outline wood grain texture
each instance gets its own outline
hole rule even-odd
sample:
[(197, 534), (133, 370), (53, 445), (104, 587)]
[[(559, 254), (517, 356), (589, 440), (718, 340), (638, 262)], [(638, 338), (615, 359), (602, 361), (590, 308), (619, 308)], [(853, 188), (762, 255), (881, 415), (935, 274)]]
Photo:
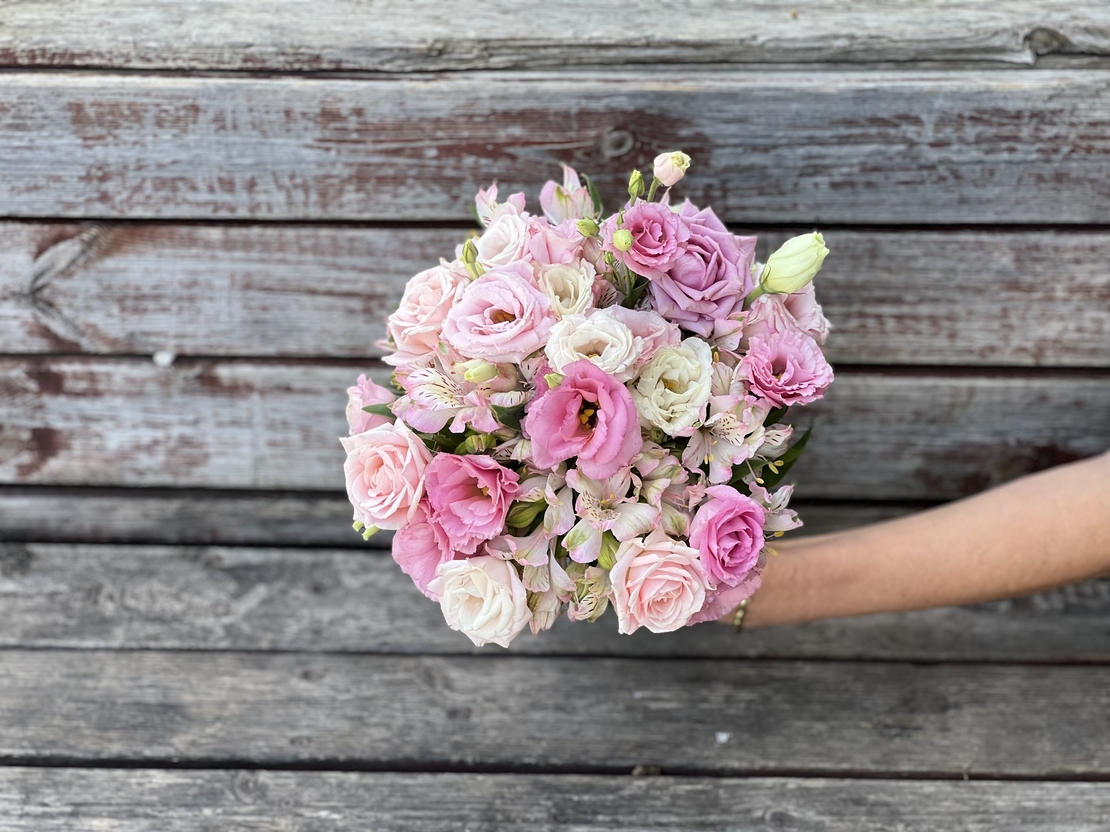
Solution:
[(799, 832), (921, 832), (1018, 828), (1030, 832), (1095, 832), (1110, 822), (1105, 786), (1097, 783), (880, 781), (757, 777), (751, 779), (629, 776), (346, 773), (251, 771), (104, 770), (13, 768), (0, 771), (0, 832), (71, 832), (78, 821), (87, 829), (109, 828), (115, 832), (216, 832), (231, 829), (255, 832), (472, 831), (603, 832), (626, 828), (654, 832), (777, 832), (785, 828)]
[[(186, 360), (163, 369), (147, 359), (59, 358), (0, 358), (0, 482), (69, 485), (120, 485), (317, 490), (342, 490), (342, 451), (336, 438), (346, 432), (344, 391), (357, 375), (357, 367), (310, 363), (269, 363)], [(796, 424), (816, 423), (815, 439), (796, 468), (800, 496), (833, 499), (938, 500), (962, 496), (1036, 469), (1105, 451), (1110, 444), (1110, 382), (1102, 372), (1045, 375), (948, 376), (932, 373), (841, 372), (826, 400), (798, 411)]]
[[(1110, 666), (1043, 667), (982, 665), (518, 657), (493, 654), (459, 657), (346, 656), (313, 654), (16, 650), (0, 652), (0, 758), (19, 764), (60, 758), (75, 761), (203, 762), (207, 765), (342, 765), (391, 769), (496, 768), (624, 772), (638, 765), (658, 765), (666, 773), (863, 773), (1094, 778), (1110, 774)], [(43, 691), (65, 692), (43, 709)]]
[[(0, 647), (92, 649), (208, 649), (450, 654), (487, 653), (445, 625), (438, 605), (423, 597), (385, 552), (319, 549), (59, 545), (0, 543)], [(740, 639), (729, 628), (712, 624), (663, 635), (641, 632), (620, 636), (612, 614), (593, 626), (560, 619), (554, 629), (535, 637), (526, 632), (513, 641), (512, 652), (542, 655), (959, 661), (1084, 662), (1110, 663), (1110, 581), (1095, 581), (1016, 600), (898, 615), (881, 615), (746, 632)]]
[(980, 61), (1031, 64), (1042, 54), (1110, 54), (1110, 13), (1098, 2), (1012, 1), (973, 8), (951, 0), (840, 3), (817, 0), (800, 5), (778, 0), (740, 6), (694, 0), (668, 6), (663, 20), (650, 5), (574, 0), (554, 5), (534, 0), (487, 2), (479, 16), (462, 0), (418, 0), (404, 4), (339, 0), (311, 3), (283, 0), (268, 4), (266, 16), (235, 2), (198, 2), (33, 0), (7, 8), (0, 38), (0, 63), (10, 66), (308, 71), (361, 70), (401, 72), (518, 67), (558, 67), (578, 64), (894, 62)]
[[(384, 335), (384, 318), (397, 306), (407, 278), (451, 253), (468, 232), (459, 228), (360, 228), (311, 226), (89, 225), (47, 223), (0, 223), (0, 352), (172, 353), (186, 355), (362, 357), (379, 353), (373, 344)], [(835, 328), (826, 348), (831, 362), (861, 363), (1110, 367), (1110, 274), (1103, 263), (1110, 235), (1102, 233), (891, 232), (834, 230), (824, 236), (833, 253), (818, 281), (819, 297)], [(784, 231), (761, 232), (759, 257), (764, 258), (789, 235)]]
[(18, 72), (0, 78), (0, 199), (10, 217), (467, 220), (472, 193), (496, 178), (509, 191), (524, 187), (533, 198), (563, 160), (593, 175), (609, 194), (623, 193), (629, 170), (676, 146), (693, 155), (696, 165), (681, 192), (735, 222), (832, 223), (1102, 223), (1110, 206), (1110, 79), (1081, 71), (975, 72), (746, 73), (686, 70), (613, 70), (599, 72), (497, 73), (340, 80), (230, 78)]

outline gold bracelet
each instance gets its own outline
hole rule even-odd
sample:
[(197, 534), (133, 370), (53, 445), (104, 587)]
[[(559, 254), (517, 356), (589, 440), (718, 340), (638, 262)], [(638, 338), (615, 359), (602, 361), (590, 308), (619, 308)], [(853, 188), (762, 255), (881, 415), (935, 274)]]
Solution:
[(734, 632), (739, 633), (741, 632), (746, 612), (750, 600), (749, 596), (740, 602), (735, 612), (733, 620), (733, 626)]

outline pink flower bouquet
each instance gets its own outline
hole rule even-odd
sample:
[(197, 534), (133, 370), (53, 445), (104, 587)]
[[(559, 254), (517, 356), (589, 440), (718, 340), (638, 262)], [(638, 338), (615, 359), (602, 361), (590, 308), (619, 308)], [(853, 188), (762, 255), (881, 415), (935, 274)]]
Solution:
[(496, 185), (478, 193), (476, 206), (484, 231), (457, 248), (454, 258), (412, 277), (386, 331), (394, 392), (361, 377), (349, 391), (345, 476), (356, 527), (366, 538), (379, 529), (396, 530), (392, 556), (426, 596), (440, 603), (447, 623), (479, 645), (492, 642), (505, 646), (526, 627), (538, 634), (565, 612), (569, 619), (594, 621), (612, 604), (621, 633), (669, 631), (723, 615), (758, 589), (770, 539), (801, 524), (788, 505), (791, 486), (776, 487), (805, 444), (783, 420), (787, 408), (819, 400), (834, 377), (820, 349), (829, 328), (810, 284), (827, 252), (819, 233), (793, 238), (761, 264), (755, 261), (755, 238), (732, 235), (711, 209), (672, 203), (669, 191), (689, 167), (689, 157), (677, 152), (658, 156), (649, 189), (634, 171), (626, 204), (606, 218), (594, 187), (565, 166), (563, 183), (548, 182), (540, 197), (543, 216), (527, 213), (523, 193), (499, 203)]

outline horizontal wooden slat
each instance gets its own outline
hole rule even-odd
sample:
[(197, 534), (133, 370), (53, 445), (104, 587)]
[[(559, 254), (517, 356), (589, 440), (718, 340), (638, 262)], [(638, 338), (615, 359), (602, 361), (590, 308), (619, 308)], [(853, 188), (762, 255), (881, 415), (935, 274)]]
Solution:
[(1019, 828), (1028, 832), (1093, 832), (1110, 822), (1104, 785), (1091, 783), (877, 781), (848, 779), (643, 777), (588, 775), (415, 774), (230, 771), (105, 770), (15, 768), (0, 770), (0, 830), (7, 832), (73, 832), (75, 820), (88, 829), (109, 828), (116, 832), (185, 832), (200, 829), (287, 830), (291, 832), (351, 832), (358, 830), (421, 832), (536, 830), (690, 832), (730, 830), (817, 832), (934, 832), (938, 830)]
[[(359, 357), (377, 353), (373, 344), (384, 335), (383, 318), (397, 306), (406, 279), (453, 252), (466, 229), (358, 228), (303, 226), (108, 225), (0, 223), (0, 352), (174, 353), (184, 355), (300, 355)], [(832, 231), (824, 236), (833, 253), (819, 279), (819, 297), (835, 328), (827, 346), (830, 361), (856, 363), (1110, 366), (1110, 274), (1103, 259), (1110, 240), (1108, 233), (1020, 233)], [(785, 239), (786, 232), (761, 232), (761, 258)]]
[(522, 185), (533, 196), (564, 160), (593, 175), (610, 194), (622, 193), (631, 166), (648, 164), (659, 151), (680, 147), (696, 159), (683, 193), (737, 222), (837, 223), (1102, 223), (1110, 206), (1110, 128), (1105, 75), (1075, 71), (979, 72), (736, 73), (641, 69), (549, 74), (499, 73), (361, 80), (221, 78), (17, 72), (0, 78), (0, 201), (7, 216), (311, 219), (467, 219), (473, 191), (496, 178), (510, 191)]
[[(487, 657), (398, 657), (303, 654), (14, 650), (0, 652), (0, 758), (26, 763), (58, 758), (109, 763), (128, 760), (221, 763), (347, 765), (382, 767), (540, 767), (567, 770), (628, 770), (637, 765), (658, 765), (666, 772), (760, 773), (803, 771), (819, 774), (878, 772), (982, 776), (1100, 777), (1110, 774), (1110, 666), (1051, 667), (866, 663)], [(58, 692), (44, 709), (44, 691)]]
[[(80, 484), (283, 489), (342, 489), (342, 454), (337, 438), (345, 432), (345, 390), (357, 373), (356, 367), (306, 363), (264, 363), (187, 360), (162, 369), (147, 359), (0, 359), (0, 481), (9, 483)], [(1103, 372), (1084, 373), (949, 377), (932, 373), (898, 374), (841, 371), (826, 400), (798, 412), (797, 423), (817, 422), (813, 443), (797, 467), (800, 496), (840, 499), (942, 499), (961, 496), (1037, 468), (1101, 452), (1110, 446), (1110, 381)]]
[(269, 3), (264, 18), (233, 2), (198, 2), (34, 0), (7, 9), (0, 39), (0, 62), (6, 65), (298, 71), (361, 70), (412, 71), (673, 62), (781, 63), (974, 60), (1028, 64), (1045, 54), (1110, 54), (1110, 16), (1100, 3), (1014, 0), (982, 8), (948, 0), (891, 4), (874, 0), (849, 4), (818, 0), (799, 5), (780, 0), (743, 6), (691, 2), (660, 15), (650, 3), (597, 2), (487, 2), (479, 16), (462, 0), (421, 0), (400, 5), (334, 0), (309, 4), (288, 0)]
[[(445, 625), (438, 605), (423, 597), (384, 551), (63, 545), (9, 543), (0, 546), (0, 647), (282, 650), (391, 653), (487, 653)], [(1016, 600), (901, 615), (882, 615), (747, 632), (741, 640), (727, 627), (711, 624), (659, 636), (642, 630), (630, 637), (619, 635), (612, 615), (593, 625), (560, 621), (552, 631), (535, 636), (525, 632), (515, 640), (510, 650), (531, 654), (635, 656), (1014, 661), (1110, 663), (1110, 581), (1096, 581)]]

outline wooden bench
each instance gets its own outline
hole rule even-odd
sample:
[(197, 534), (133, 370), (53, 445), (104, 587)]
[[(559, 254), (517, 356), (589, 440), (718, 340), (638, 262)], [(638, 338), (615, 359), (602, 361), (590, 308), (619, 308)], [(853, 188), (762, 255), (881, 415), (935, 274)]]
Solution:
[(373, 345), (406, 280), (467, 235), (471, 194), (493, 180), (532, 199), (564, 160), (589, 173), (615, 199), (630, 168), (677, 147), (696, 159), (684, 191), (769, 247), (800, 229), (823, 228), (832, 252), (817, 291), (836, 329), (828, 344), (838, 378), (827, 400), (809, 410), (819, 428), (798, 473), (798, 506), (810, 532), (850, 527), (919, 509), (1110, 447), (1110, 81), (1110, 10), (1103, 3), (1014, 0), (973, 9), (950, 0), (718, 4), (585, 3), (319, 0), (270, 3), (28, 0), (0, 8), (0, 604), (0, 830), (435, 829), (1095, 829), (1110, 824), (1110, 582), (1098, 581), (1015, 601), (744, 633), (708, 625), (663, 637), (560, 622), (551, 634), (476, 651), (393, 565), (384, 534), (365, 545), (352, 530), (341, 476), (344, 390), (361, 370), (386, 376)]

